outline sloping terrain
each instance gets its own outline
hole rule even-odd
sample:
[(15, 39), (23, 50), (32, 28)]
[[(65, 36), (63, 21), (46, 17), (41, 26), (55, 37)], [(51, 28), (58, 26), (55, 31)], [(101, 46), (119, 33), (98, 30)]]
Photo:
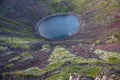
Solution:
[[(70, 73), (75, 73), (71, 77), (83, 79), (88, 80), (104, 80), (102, 79), (108, 80), (112, 79), (113, 80), (120, 80), (120, 70), (120, 0), (0, 0), (0, 80), (69, 80)], [(47, 40), (38, 35), (35, 29), (37, 22), (41, 19), (47, 16), (58, 13), (66, 13), (76, 14), (80, 16), (80, 20), (82, 21), (80, 33), (76, 35), (70, 39), (66, 40), (56, 41)]]

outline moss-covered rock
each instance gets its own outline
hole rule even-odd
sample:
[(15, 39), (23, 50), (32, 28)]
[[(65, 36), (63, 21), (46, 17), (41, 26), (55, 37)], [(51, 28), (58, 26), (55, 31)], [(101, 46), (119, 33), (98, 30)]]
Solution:
[(51, 51), (51, 46), (46, 44), (44, 46), (43, 44), (41, 51), (47, 52)]
[(108, 63), (113, 63), (111, 64), (120, 63), (120, 54), (116, 52), (112, 52), (100, 50), (101, 49), (96, 49), (93, 53), (97, 54), (97, 56), (98, 54), (100, 58), (106, 61), (108, 61)]

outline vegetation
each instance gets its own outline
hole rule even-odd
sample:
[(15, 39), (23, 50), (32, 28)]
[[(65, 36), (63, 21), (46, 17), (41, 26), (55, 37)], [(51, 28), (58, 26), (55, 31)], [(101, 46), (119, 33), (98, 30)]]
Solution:
[(33, 57), (30, 53), (26, 52), (23, 52), (23, 54), (22, 52), (20, 56), (16, 56), (16, 57), (10, 59), (8, 62), (17, 61), (22, 62), (29, 59), (33, 59)]
[(50, 62), (50, 64), (59, 63), (69, 61), (73, 61), (75, 59), (75, 55), (71, 54), (69, 54), (71, 53), (64, 48), (62, 47), (56, 47), (50, 56), (49, 60)]
[[(15, 50), (25, 51), (20, 54), (19, 55), (8, 60), (5, 62), (10, 63), (3, 66), (6, 68), (11, 68), (11, 69), (15, 67), (13, 63), (16, 62), (20, 62), (24, 64), (28, 60), (32, 60), (34, 59), (30, 52), (32, 52), (32, 48), (31, 45), (35, 43), (43, 41), (40, 39), (33, 38), (35, 37), (35, 33), (33, 27), (37, 20), (41, 18), (50, 14), (61, 13), (71, 12), (72, 13), (76, 13), (82, 17), (80, 18), (85, 20), (85, 28), (86, 32), (82, 32), (86, 34), (85, 35), (90, 32), (89, 29), (99, 26), (103, 28), (105, 28), (101, 26), (106, 26), (111, 23), (115, 21), (113, 18), (115, 17), (112, 15), (117, 13), (113, 12), (119, 8), (119, 4), (118, 0), (101, 0), (103, 1), (97, 0), (46, 0), (36, 0), (36, 2), (33, 1), (34, 6), (30, 7), (32, 6), (27, 5), (22, 7), (28, 7), (23, 10), (20, 5), (19, 7), (21, 8), (16, 7), (16, 2), (14, 6), (8, 5), (0, 6), (0, 52), (3, 56), (4, 57), (13, 55), (14, 52), (9, 52), (13, 50), (17, 53), (17, 51)], [(38, 66), (33, 66), (29, 68), (22, 70), (3, 73), (3, 74), (7, 75), (5, 77), (10, 74), (11, 75), (15, 77), (22, 77), (26, 76), (31, 77), (36, 77), (43, 75), (48, 72), (56, 71), (55, 75), (50, 76), (47, 80), (69, 80), (69, 74), (72, 73), (77, 73), (81, 75), (84, 75), (89, 76), (93, 78), (102, 70), (102, 65), (100, 64), (110, 64), (114, 66), (108, 66), (114, 69), (117, 64), (120, 64), (120, 54), (117, 52), (113, 52), (105, 51), (98, 49), (97, 49), (92, 53), (98, 55), (101, 60), (98, 60), (93, 58), (89, 58), (87, 59), (76, 55), (71, 53), (67, 47), (67, 46), (60, 45), (55, 47), (53, 51), (52, 50), (52, 46), (49, 45), (50, 41), (46, 41), (42, 43), (42, 49), (39, 50), (42, 52), (47, 52), (51, 53), (48, 60), (49, 64), (43, 69), (38, 68)], [(85, 42), (89, 42), (90, 39), (79, 39), (79, 37), (71, 40), (67, 40), (63, 43), (68, 44), (71, 42), (75, 43), (75, 46), (71, 46), (72, 50), (77, 48), (76, 44), (83, 47), (85, 46), (83, 44), (87, 45)], [(115, 32), (113, 33), (115, 34), (111, 34), (106, 42), (106, 43), (110, 44), (111, 43), (118, 43), (118, 45), (120, 41), (120, 37), (119, 33)], [(95, 41), (94, 45), (100, 45), (102, 42), (101, 37), (103, 36), (100, 36), (100, 41), (99, 39)], [(12, 15), (16, 14), (17, 17), (14, 17), (14, 19), (6, 18), (10, 16), (5, 16), (10, 13)], [(16, 13), (11, 13), (14, 12), (14, 8), (18, 8), (18, 11), (20, 11), (20, 14)], [(37, 48), (36, 46), (39, 44), (35, 44), (35, 48)], [(30, 5), (32, 4), (32, 1), (30, 1)], [(54, 44), (52, 45), (57, 45), (57, 42)], [(29, 17), (31, 20), (26, 19)], [(7, 35), (8, 36), (3, 36), (3, 34)], [(35, 6), (36, 3), (39, 6)], [(93, 40), (95, 39), (91, 39), (91, 43)], [(89, 43), (87, 48), (88, 49), (89, 47)], [(8, 37), (10, 36), (15, 36), (13, 37)], [(27, 12), (29, 13), (25, 12), (24, 11), (29, 11)], [(93, 46), (95, 47), (94, 50), (97, 46)], [(41, 43), (40, 43), (40, 47), (41, 47)], [(4, 17), (1, 16), (4, 15)], [(38, 8), (41, 7), (43, 8)], [(23, 22), (26, 21), (25, 23)], [(22, 22), (24, 23), (19, 23)], [(92, 52), (92, 47), (91, 50)]]
[[(94, 8), (97, 8), (101, 10), (96, 14), (92, 20), (99, 24), (100, 25), (101, 24), (105, 26), (109, 25), (111, 22), (114, 22), (112, 15), (111, 17), (112, 11), (113, 11), (117, 9), (119, 5), (117, 1), (118, 0), (112, 1), (113, 0), (110, 0), (106, 1), (102, 1), (98, 3), (100, 4), (95, 5)], [(92, 5), (91, 4), (91, 6), (92, 6)], [(105, 7), (107, 8), (104, 8)]]
[[(67, 62), (71, 62), (72, 65), (75, 65), (81, 63), (93, 63), (91, 64), (98, 62), (96, 59), (85, 59), (81, 57), (77, 57), (76, 55), (72, 54), (66, 49), (65, 48), (64, 46), (56, 46), (54, 50), (50, 56), (49, 60), (49, 64), (45, 69), (36, 71), (32, 70), (32, 71), (30, 70), (34, 68), (29, 68), (25, 70), (12, 72), (8, 74), (20, 75), (25, 76), (30, 76), (28, 75), (35, 76), (39, 76), (45, 73), (59, 68), (63, 66), (62, 65), (66, 63)], [(21, 61), (21, 57), (23, 61), (24, 59), (28, 58), (28, 57), (30, 58), (32, 59), (32, 57), (30, 56), (25, 57), (22, 55), (28, 55), (28, 53), (24, 53), (20, 55), (20, 57), (19, 61)], [(16, 56), (15, 58), (9, 60), (16, 60)]]
[(20, 56), (16, 56), (18, 57), (15, 57), (9, 60), (8, 62), (16, 61), (20, 59)]
[(109, 63), (114, 64), (119, 64), (120, 62), (120, 58), (116, 57), (112, 56), (114, 57), (109, 57), (108, 59)]
[(71, 62), (79, 64), (80, 63), (90, 63), (99, 62), (99, 61), (93, 58), (91, 59), (87, 59), (74, 55), (76, 54), (71, 54), (70, 51), (69, 51), (65, 48), (60, 46), (56, 46), (54, 50), (50, 56), (49, 60), (50, 64), (61, 63), (62, 62), (63, 63), (68, 61)]
[(15, 65), (12, 63), (10, 64), (5, 65), (5, 68), (11, 68)]
[[(63, 71), (58, 74), (54, 75), (46, 80), (68, 80), (70, 72), (71, 73), (77, 73), (81, 75), (86, 75), (94, 78), (101, 70), (103, 68), (100, 66), (95, 66), (96, 64), (100, 65), (99, 64), (103, 63), (104, 59), (108, 63), (115, 64), (120, 62), (119, 59), (120, 61), (119, 57), (120, 57), (119, 53), (113, 52), (104, 51), (100, 50), (95, 50), (94, 53), (98, 55), (99, 55), (100, 58), (103, 59), (101, 62), (101, 60), (91, 59), (85, 59), (81, 57), (79, 57), (75, 55), (70, 53), (65, 47), (61, 46), (56, 46), (51, 55), (50, 56), (49, 61), (49, 65), (44, 69), (40, 69), (37, 67), (32, 67), (24, 70), (11, 72), (7, 73), (4, 73), (5, 75), (10, 74), (12, 74), (16, 76), (39, 76), (45, 73), (56, 69), (61, 68), (63, 67)], [(24, 57), (26, 58), (22, 58), (24, 59), (22, 60), (27, 59), (26, 56), (28, 57), (29, 56), (28, 53), (24, 52), (26, 53), (21, 54), (19, 58)], [(61, 66), (66, 62), (70, 62), (72, 63), (68, 66), (63, 66), (65, 67)], [(89, 63), (87, 64), (89, 65), (84, 65), (82, 66), (83, 65), (80, 66), (81, 63)], [(11, 60), (16, 60), (16, 58), (14, 58)], [(90, 66), (89, 64), (93, 64), (93, 66)], [(31, 55), (30, 58), (32, 58)], [(22, 59), (18, 59), (20, 60)]]
[(86, 75), (91, 77), (95, 77), (102, 69), (102, 67), (96, 66), (91, 66), (93, 67), (89, 66), (90, 67), (86, 66), (77, 66), (71, 65), (73, 66), (66, 67), (63, 72), (62, 72), (51, 77), (46, 80), (69, 80), (69, 77), (70, 73), (77, 73), (81, 75), (85, 74)]
[[(0, 23), (1, 29), (0, 27), (0, 32), (11, 34), (15, 34), (23, 36), (33, 36), (33, 32), (32, 28), (31, 28), (27, 26), (25, 26), (25, 25), (10, 19), (6, 18), (0, 17), (0, 20), (3, 22), (0, 22), (1, 24)], [(5, 27), (5, 25), (6, 25), (6, 26)]]
[(120, 42), (120, 35), (117, 33), (115, 33), (113, 34), (109, 36), (108, 37), (108, 41), (107, 39), (106, 43), (116, 43)]
[(98, 55), (99, 55), (100, 58), (108, 62), (108, 63), (117, 64), (115, 63), (120, 63), (120, 54), (116, 52), (111, 52), (105, 51), (98, 49), (93, 52)]
[(10, 46), (10, 47), (15, 48), (29, 49), (30, 49), (30, 47), (29, 43), (35, 43), (40, 41), (42, 41), (38, 39), (23, 37), (25, 38), (21, 37), (23, 38), (11, 37), (5, 37), (1, 36), (0, 39), (0, 43), (3, 43)]
[(43, 44), (41, 51), (43, 51), (47, 52), (51, 51), (51, 46), (46, 44), (44, 46)]
[(8, 48), (4, 46), (0, 46), (0, 52), (3, 52), (7, 50)]
[(18, 77), (19, 76), (30, 76), (28, 77), (32, 76), (31, 77), (36, 75), (40, 75), (39, 74), (41, 71), (42, 70), (37, 67), (30, 67), (32, 68), (27, 68), (29, 69), (19, 71), (11, 72), (11, 74), (13, 74)]
[(65, 1), (63, 0), (54, 0), (51, 4), (51, 9), (52, 13), (60, 13), (72, 11), (74, 7), (74, 5), (66, 0)]
[(21, 55), (21, 60), (20, 61), (22, 62), (28, 59), (33, 59), (33, 57), (30, 53), (26, 52), (23, 52)]
[(96, 40), (94, 44), (92, 45), (98, 45), (102, 43), (100, 40)]
[(75, 6), (74, 11), (77, 13), (82, 13), (85, 9), (85, 5), (89, 3), (91, 0), (71, 0), (71, 1)]

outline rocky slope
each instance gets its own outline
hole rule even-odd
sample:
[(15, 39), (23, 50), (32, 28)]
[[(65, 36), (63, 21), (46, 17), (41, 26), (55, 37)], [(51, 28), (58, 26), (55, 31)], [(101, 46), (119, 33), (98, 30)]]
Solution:
[[(3, 80), (60, 80), (69, 80), (70, 73), (77, 73), (71, 76), (72, 77), (88, 80), (103, 80), (103, 78), (106, 80), (119, 80), (120, 70), (120, 0), (0, 0), (0, 79)], [(79, 15), (82, 22), (81, 29), (77, 35), (70, 39), (62, 41), (52, 41), (44, 39), (40, 36), (38, 36), (35, 27), (38, 21), (43, 18), (50, 15), (58, 13), (65, 13), (63, 12)]]

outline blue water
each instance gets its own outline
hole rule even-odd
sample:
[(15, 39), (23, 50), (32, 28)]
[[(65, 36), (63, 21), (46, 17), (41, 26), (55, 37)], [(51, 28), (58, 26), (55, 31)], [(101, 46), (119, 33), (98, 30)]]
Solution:
[(80, 22), (78, 18), (76, 16), (72, 15), (56, 15), (58, 16), (53, 16), (45, 19), (40, 23), (39, 28), (39, 32), (41, 36), (48, 39), (61, 40), (72, 36), (76, 34), (80, 29)]

